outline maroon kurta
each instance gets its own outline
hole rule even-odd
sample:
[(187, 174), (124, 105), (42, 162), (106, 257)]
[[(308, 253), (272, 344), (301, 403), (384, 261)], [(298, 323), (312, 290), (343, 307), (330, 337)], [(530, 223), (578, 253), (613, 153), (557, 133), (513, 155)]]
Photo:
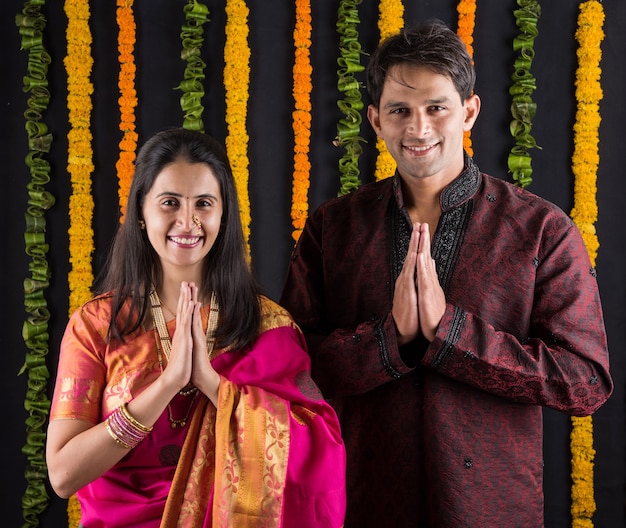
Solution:
[(577, 416), (593, 413), (612, 393), (605, 328), (595, 275), (577, 227), (560, 208), (514, 185), (479, 172), (472, 160), (466, 157), (466, 171), (441, 193), (442, 215), (432, 241), (432, 252), (448, 305), (432, 344), (422, 338), (398, 348), (391, 312), (394, 284), (406, 254), (412, 224), (402, 205), (398, 176), (366, 185), (349, 195), (326, 202), (311, 215), (294, 251), (281, 301), (304, 331), (313, 361), (313, 377), (339, 414), (348, 454), (348, 511), (345, 528), (388, 527), (543, 527), (542, 450), (542, 405)]

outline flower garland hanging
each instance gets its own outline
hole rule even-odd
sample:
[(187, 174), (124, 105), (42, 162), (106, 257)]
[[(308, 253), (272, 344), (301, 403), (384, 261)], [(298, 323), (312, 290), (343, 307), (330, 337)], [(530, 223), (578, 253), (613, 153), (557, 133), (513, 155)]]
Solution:
[[(474, 51), (473, 46), (473, 36), (475, 25), (476, 0), (460, 0), (457, 6), (457, 11), (459, 15), (457, 33), (466, 46), (469, 54), (473, 58)], [(473, 151), (471, 137), (471, 129), (464, 133), (463, 145), (466, 152), (473, 157)]]
[(27, 74), (24, 78), (24, 92), (29, 92), (27, 109), (24, 113), (26, 130), (28, 138), (28, 153), (25, 159), (32, 180), (27, 185), (29, 199), (26, 213), (25, 252), (32, 258), (29, 268), (32, 276), (24, 281), (25, 306), (28, 316), (23, 326), (22, 334), (26, 345), (29, 350), (20, 373), (28, 372), (27, 391), (24, 405), (29, 414), (26, 420), (26, 444), (21, 451), (27, 456), (28, 464), (25, 472), (26, 488), (22, 498), (23, 528), (39, 526), (38, 516), (46, 510), (49, 500), (46, 489), (47, 469), (45, 458), (45, 428), (50, 407), (50, 401), (47, 395), (49, 373), (45, 359), (49, 350), (48, 322), (50, 314), (44, 294), (49, 285), (50, 271), (46, 257), (49, 248), (45, 240), (46, 224), (45, 213), (55, 202), (53, 195), (44, 188), (50, 181), (50, 165), (44, 156), (50, 151), (52, 136), (42, 119), (50, 100), (47, 75), (51, 58), (43, 43), (43, 33), (47, 22), (40, 11), (45, 2), (26, 1), (22, 13), (18, 14), (15, 21), (21, 37), (21, 48), (28, 51)]
[(120, 222), (124, 221), (126, 210), (126, 203), (134, 172), (134, 167), (138, 138), (136, 127), (135, 109), (138, 103), (136, 94), (135, 79), (136, 67), (134, 57), (134, 50), (136, 39), (136, 25), (133, 10), (133, 0), (117, 0), (116, 18), (118, 25), (118, 58), (120, 66), (118, 84), (120, 95), (118, 101), (120, 112), (120, 118), (119, 129), (123, 132), (123, 137), (119, 145), (120, 151), (116, 165), (118, 181), (118, 192), (121, 216)]
[(310, 166), (309, 155), (311, 128), (311, 114), (312, 68), (310, 60), (311, 35), (312, 33), (310, 0), (296, 0), (295, 25), (293, 34), (295, 53), (293, 72), (293, 85), (294, 107), (292, 127), (294, 132), (294, 164), (291, 215), (293, 228), (292, 237), (297, 241), (303, 229), (308, 213), (308, 192), (310, 184)]
[(508, 168), (511, 173), (516, 184), (521, 187), (527, 187), (532, 181), (531, 158), (527, 149), (539, 147), (530, 133), (533, 118), (536, 112), (536, 104), (532, 100), (532, 94), (536, 87), (536, 82), (530, 70), (534, 56), (534, 41), (538, 33), (537, 24), (540, 13), (540, 6), (536, 0), (516, 0), (520, 8), (514, 11), (517, 26), (521, 32), (513, 41), (513, 50), (520, 53), (514, 62), (513, 84), (508, 92), (513, 96), (511, 110), (513, 117), (510, 127), (510, 131), (516, 142), (508, 157)]
[[(380, 0), (379, 5), (379, 16), (378, 25), (380, 36), (380, 41), (400, 31), (404, 25), (404, 6), (401, 0)], [(396, 169), (396, 164), (386, 147), (383, 139), (377, 138), (376, 144), (378, 153), (375, 170), (375, 179), (380, 180), (388, 177), (394, 174)]]
[(226, 37), (224, 52), (225, 65), (224, 70), (224, 79), (226, 106), (226, 120), (228, 132), (225, 142), (237, 188), (240, 205), (240, 214), (249, 257), (250, 255), (249, 241), (251, 217), (248, 190), (248, 147), (249, 137), (246, 129), (247, 107), (249, 96), (249, 84), (250, 70), (249, 66), (250, 52), (248, 41), (249, 28), (247, 22), (249, 11), (244, 0), (227, 0), (225, 9), (227, 17), (225, 33)]
[(90, 298), (93, 275), (91, 257), (94, 250), (92, 220), (94, 204), (91, 189), (92, 185), (91, 176), (93, 169), (90, 122), (92, 107), (91, 96), (94, 90), (90, 78), (93, 62), (91, 55), (92, 36), (90, 31), (89, 22), (90, 13), (88, 0), (66, 0), (64, 8), (68, 21), (66, 32), (67, 42), (67, 54), (64, 60), (67, 75), (68, 103), (70, 130), (68, 134), (68, 169), (72, 186), (72, 194), (69, 201), (69, 256), (72, 267), (68, 276), (70, 295), (69, 310), (70, 314)]
[[(572, 169), (574, 176), (574, 206), (570, 214), (581, 233), (593, 267), (595, 266), (599, 244), (595, 229), (598, 213), (597, 196), (597, 170), (599, 162), (598, 143), (601, 118), (599, 108), (603, 94), (600, 81), (601, 75), (601, 43), (604, 37), (603, 25), (605, 17), (601, 1), (591, 0), (581, 3), (576, 36), (579, 47), (577, 51), (578, 65), (576, 73), (576, 91), (577, 110), (574, 128), (574, 151), (572, 159)], [(593, 526), (592, 518), (596, 508), (594, 493), (594, 471), (593, 424), (591, 415), (586, 417), (572, 417), (572, 428), (570, 442), (572, 457), (571, 466), (572, 478), (571, 503), (572, 524), (573, 528), (588, 528)]]
[(204, 109), (202, 102), (205, 92), (203, 83), (205, 78), (204, 71), (206, 64), (201, 57), (201, 50), (203, 42), (203, 26), (208, 20), (209, 11), (207, 6), (195, 0), (189, 0), (184, 8), (185, 22), (181, 31), (182, 50), (181, 57), (186, 63), (183, 82), (178, 87), (183, 93), (180, 99), (180, 103), (183, 114), (183, 128), (204, 132), (204, 124), (202, 118)]
[(338, 195), (348, 194), (360, 186), (358, 161), (362, 152), (360, 132), (362, 117), (360, 112), (363, 108), (361, 93), (362, 84), (357, 80), (354, 74), (365, 69), (360, 62), (360, 56), (362, 52), (357, 27), (360, 21), (357, 6), (362, 0), (341, 0), (338, 12), (338, 20), (336, 26), (340, 36), (340, 56), (337, 61), (340, 67), (338, 71), (338, 91), (344, 94), (344, 98), (337, 103), (345, 117), (339, 120), (337, 128), (337, 135), (334, 145), (344, 147), (345, 151), (339, 162), (340, 176), (340, 189)]
[[(92, 37), (89, 25), (90, 12), (88, 0), (65, 0), (64, 8), (68, 21), (66, 32), (67, 52), (64, 62), (67, 74), (68, 104), (70, 130), (68, 134), (68, 169), (72, 186), (72, 193), (69, 200), (69, 254), (71, 269), (68, 275), (69, 291), (69, 310), (70, 314), (90, 298), (93, 274), (91, 257), (94, 249), (92, 221), (94, 204), (91, 190), (92, 186), (91, 175), (93, 171), (91, 121), (93, 87), (90, 78), (93, 62), (91, 54)], [(80, 507), (74, 494), (68, 504), (68, 513), (70, 528), (77, 527), (80, 520)]]

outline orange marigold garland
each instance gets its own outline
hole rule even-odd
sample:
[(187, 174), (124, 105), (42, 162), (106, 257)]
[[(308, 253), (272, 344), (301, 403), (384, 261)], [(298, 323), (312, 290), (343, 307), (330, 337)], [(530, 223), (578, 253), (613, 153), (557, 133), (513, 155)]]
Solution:
[[(379, 16), (378, 25), (381, 41), (390, 36), (399, 32), (404, 27), (404, 6), (401, 0), (380, 0), (379, 5)], [(386, 147), (383, 139), (377, 138), (376, 145), (379, 153), (376, 161), (375, 176), (376, 180), (384, 179), (394, 174), (396, 169), (396, 164)]]
[(311, 166), (309, 158), (311, 119), (312, 66), (310, 60), (311, 35), (312, 33), (310, 0), (296, 0), (295, 25), (293, 34), (295, 53), (293, 72), (293, 85), (294, 107), (293, 117), (294, 145), (294, 164), (291, 215), (293, 228), (292, 237), (297, 241), (303, 229), (308, 213), (308, 192), (310, 184), (310, 170)]
[[(457, 6), (458, 18), (458, 24), (457, 33), (466, 46), (470, 57), (473, 57), (474, 52), (473, 45), (473, 36), (475, 24), (476, 0), (460, 0)], [(464, 141), (463, 139), (464, 148), (471, 157), (473, 155), (473, 151), (471, 139), (471, 131), (466, 131), (464, 134)]]
[[(597, 170), (599, 163), (599, 128), (601, 120), (599, 107), (603, 94), (600, 81), (601, 77), (601, 43), (604, 37), (603, 25), (605, 17), (601, 1), (593, 0), (581, 3), (580, 8), (576, 36), (579, 46), (577, 51), (578, 65), (576, 73), (576, 90), (577, 110), (574, 128), (574, 151), (572, 161), (572, 170), (575, 178), (574, 187), (574, 206), (570, 214), (581, 233), (590, 258), (591, 264), (595, 267), (599, 244), (595, 228), (598, 215), (597, 194)], [(594, 525), (592, 520), (596, 507), (594, 492), (594, 472), (593, 423), (591, 415), (586, 417), (572, 417), (572, 428), (570, 440), (572, 457), (571, 466), (572, 483), (571, 498), (572, 527), (577, 528), (590, 528)]]
[(136, 39), (136, 25), (133, 10), (133, 0), (117, 0), (117, 8), (116, 17), (119, 29), (118, 34), (118, 58), (120, 66), (118, 84), (120, 95), (118, 100), (120, 112), (120, 120), (119, 127), (124, 135), (119, 145), (120, 151), (116, 165), (118, 181), (118, 191), (121, 216), (120, 222), (124, 221), (126, 204), (134, 171), (134, 164), (138, 139), (136, 127), (135, 109), (138, 103), (135, 82), (136, 67), (134, 57), (134, 50)]
[(250, 70), (249, 66), (250, 52), (247, 39), (249, 34), (248, 19), (249, 10), (244, 0), (227, 0), (226, 5), (227, 22), (226, 27), (226, 39), (224, 51), (225, 66), (224, 71), (224, 83), (226, 95), (226, 120), (228, 132), (225, 142), (228, 155), (230, 160), (239, 198), (241, 219), (248, 251), (250, 255), (249, 243), (251, 216), (248, 190), (249, 168), (248, 149), (249, 136), (246, 128)]

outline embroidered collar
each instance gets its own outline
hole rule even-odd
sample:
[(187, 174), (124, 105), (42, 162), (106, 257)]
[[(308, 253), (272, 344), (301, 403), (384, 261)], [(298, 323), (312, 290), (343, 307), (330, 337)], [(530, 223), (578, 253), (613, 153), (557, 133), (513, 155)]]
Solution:
[[(454, 208), (459, 206), (474, 196), (479, 188), (482, 181), (482, 176), (477, 166), (471, 157), (466, 153), (464, 154), (465, 164), (464, 169), (458, 177), (454, 180), (443, 190), (440, 198), (442, 211), (446, 212)], [(400, 209), (404, 209), (404, 202), (401, 189), (401, 181), (397, 169), (393, 179), (393, 192), (398, 205)]]

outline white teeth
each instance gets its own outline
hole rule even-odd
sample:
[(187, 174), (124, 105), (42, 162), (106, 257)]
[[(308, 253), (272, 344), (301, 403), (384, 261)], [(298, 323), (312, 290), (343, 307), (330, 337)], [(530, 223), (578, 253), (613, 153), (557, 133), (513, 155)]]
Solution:
[(173, 242), (175, 242), (179, 244), (190, 245), (195, 243), (198, 242), (199, 238), (197, 237), (188, 238), (178, 237), (170, 237)]
[(420, 152), (425, 151), (431, 148), (431, 146), (418, 147), (414, 147), (408, 146), (406, 148), (413, 151)]

